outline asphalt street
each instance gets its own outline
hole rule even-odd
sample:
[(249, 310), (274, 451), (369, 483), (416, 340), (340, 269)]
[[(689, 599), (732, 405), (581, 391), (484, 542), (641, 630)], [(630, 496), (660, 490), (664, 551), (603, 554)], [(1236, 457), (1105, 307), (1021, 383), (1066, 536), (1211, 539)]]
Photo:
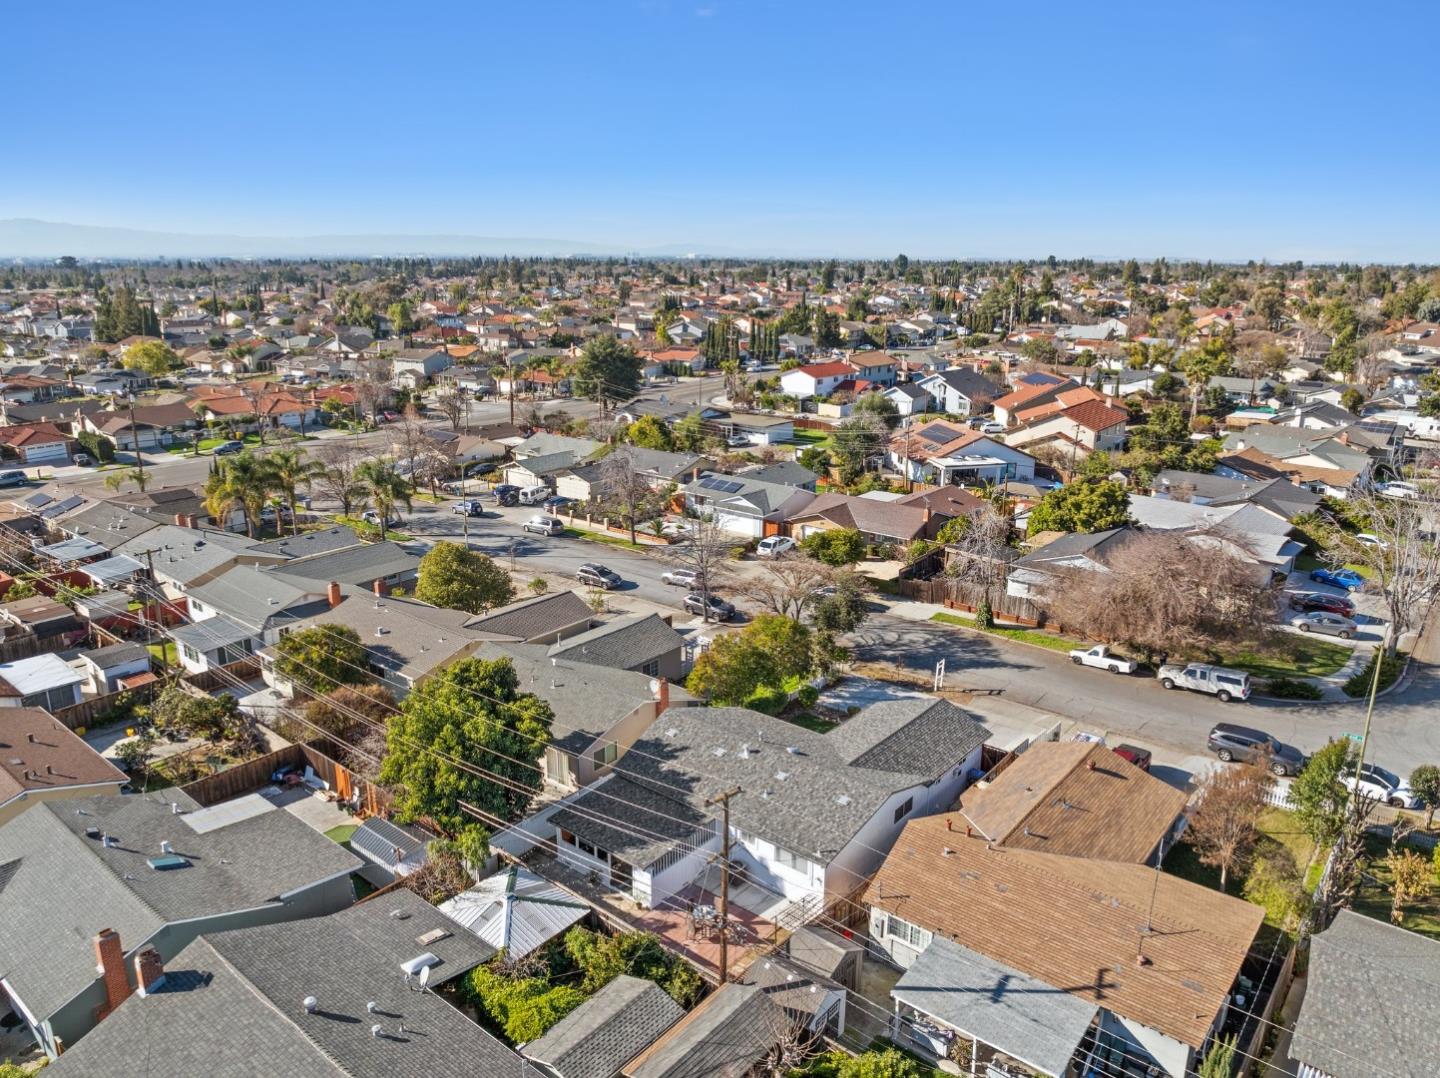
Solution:
[[(939, 624), (912, 621), (890, 615), (876, 615), (848, 641), (858, 658), (879, 662), (894, 662), (928, 674), (943, 657), (948, 688), (998, 695), (1107, 731), (1162, 743), (1183, 752), (1203, 752), (1207, 733), (1216, 722), (1227, 721), (1259, 728), (1310, 753), (1333, 738), (1363, 731), (1365, 702), (1298, 706), (1263, 700), (1224, 704), (1210, 696), (1181, 690), (1165, 691), (1153, 677), (1114, 675), (1073, 664), (1065, 654)], [(1409, 680), (1377, 701), (1367, 758), (1406, 777), (1418, 763), (1440, 763), (1440, 650), (1434, 624), (1420, 638)]]

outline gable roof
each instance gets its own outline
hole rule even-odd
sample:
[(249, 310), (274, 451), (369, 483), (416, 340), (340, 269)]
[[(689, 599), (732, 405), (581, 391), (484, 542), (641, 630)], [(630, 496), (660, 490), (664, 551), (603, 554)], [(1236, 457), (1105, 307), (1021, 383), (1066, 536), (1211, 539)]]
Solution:
[(1376, 1074), (1420, 1078), (1433, 1074), (1440, 1056), (1440, 941), (1343, 909), (1325, 931), (1311, 937), (1311, 954), (1304, 998), (1293, 1031), (1291, 1056), (1332, 1078), (1373, 1078)]
[(566, 658), (577, 662), (626, 670), (632, 670), (683, 648), (684, 640), (660, 615), (652, 614), (617, 619), (551, 645), (548, 654), (553, 657)]
[[(521, 1059), (436, 993), (413, 991), (402, 975), (396, 936), (445, 920), (414, 897), (384, 896), (376, 909), (366, 902), (330, 916), (209, 934), (198, 938), (167, 963), (165, 981), (154, 992), (132, 996), (52, 1065), (57, 1074), (121, 1077), (141, 1070), (146, 1059), (167, 1074), (223, 1074), (228, 1078), (266, 1078), (278, 1074), (308, 1078), (394, 1078), (397, 1074), (439, 1078), (521, 1074)], [(437, 945), (457, 955), (472, 942), (450, 927), (453, 937)], [(385, 924), (376, 918), (400, 908), (408, 919)], [(417, 957), (432, 946), (412, 940), (406, 959)], [(301, 1003), (312, 994), (320, 1005), (310, 1014)]]
[(593, 611), (576, 592), (567, 590), (549, 593), (511, 603), (477, 616), (466, 623), (466, 629), (480, 636), (510, 638), (523, 641), (537, 641), (571, 628), (582, 622), (588, 624), (593, 618)]
[(609, 1078), (685, 1015), (683, 1009), (654, 982), (621, 973), (535, 1041), (525, 1046), (523, 1055), (547, 1065), (564, 1078)]
[(789, 516), (790, 523), (812, 518), (823, 519), (841, 528), (854, 529), (864, 533), (905, 540), (913, 539), (926, 529), (927, 513), (923, 507), (904, 505), (897, 502), (887, 502), (836, 492), (828, 492), (818, 496), (800, 512)]
[(128, 777), (48, 712), (38, 708), (2, 708), (0, 712), (0, 807), (22, 795), (90, 786), (120, 785), (128, 781)]
[(1145, 863), (1169, 831), (1188, 800), (1185, 793), (1140, 770), (1100, 743), (1067, 741), (1035, 743), (1015, 759), (986, 788), (968, 790), (961, 798), (960, 811), (986, 838), (1000, 845), (1108, 860)]
[[(1260, 907), (1138, 864), (1093, 860), (1000, 846), (965, 836), (965, 820), (959, 813), (917, 818), (908, 824), (868, 888), (866, 901), (1005, 965), (1199, 1049), (1222, 1007), (1265, 915)], [(1137, 962), (1142, 943), (1148, 965)]]
[(783, 1012), (758, 984), (739, 984), (731, 982), (711, 994), (625, 1069), (629, 1078), (739, 1078), (750, 1073), (786, 1031), (788, 1024)]

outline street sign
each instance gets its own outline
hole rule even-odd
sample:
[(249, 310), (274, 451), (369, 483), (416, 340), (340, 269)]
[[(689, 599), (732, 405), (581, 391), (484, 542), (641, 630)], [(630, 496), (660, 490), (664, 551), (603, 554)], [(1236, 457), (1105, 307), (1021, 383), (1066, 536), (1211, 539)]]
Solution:
[(1363, 739), (1362, 735), (1353, 733), (1347, 733), (1345, 736), (1351, 741), (1357, 743), (1357, 744), (1362, 743)]

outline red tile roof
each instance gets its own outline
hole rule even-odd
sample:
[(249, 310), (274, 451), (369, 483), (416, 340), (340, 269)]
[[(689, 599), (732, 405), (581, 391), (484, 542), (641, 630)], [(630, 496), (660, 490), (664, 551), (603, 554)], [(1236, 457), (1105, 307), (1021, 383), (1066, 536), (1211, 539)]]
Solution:
[(1125, 423), (1129, 417), (1128, 411), (1115, 408), (1098, 401), (1086, 401), (1065, 409), (1060, 415), (1065, 419), (1094, 432), (1101, 432)]

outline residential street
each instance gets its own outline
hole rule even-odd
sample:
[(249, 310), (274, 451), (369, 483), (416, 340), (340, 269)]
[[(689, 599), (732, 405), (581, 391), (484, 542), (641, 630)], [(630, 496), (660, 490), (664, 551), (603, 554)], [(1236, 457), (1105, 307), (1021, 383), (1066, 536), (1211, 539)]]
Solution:
[[(872, 617), (850, 642), (858, 659), (895, 662), (928, 674), (941, 657), (946, 661), (946, 686), (996, 694), (1121, 735), (1135, 735), (1188, 752), (1203, 752), (1207, 733), (1214, 722), (1227, 721), (1258, 727), (1310, 753), (1329, 739), (1363, 730), (1365, 703), (1296, 706), (1264, 700), (1225, 705), (1211, 697), (1179, 690), (1166, 692), (1153, 678), (1116, 676), (1072, 664), (1065, 654), (939, 624), (912, 621), (886, 614)], [(1440, 711), (1440, 648), (1436, 645), (1437, 628), (1435, 615), (1421, 639), (1408, 682), (1377, 701), (1368, 758), (1405, 776), (1419, 763), (1440, 761)]]

